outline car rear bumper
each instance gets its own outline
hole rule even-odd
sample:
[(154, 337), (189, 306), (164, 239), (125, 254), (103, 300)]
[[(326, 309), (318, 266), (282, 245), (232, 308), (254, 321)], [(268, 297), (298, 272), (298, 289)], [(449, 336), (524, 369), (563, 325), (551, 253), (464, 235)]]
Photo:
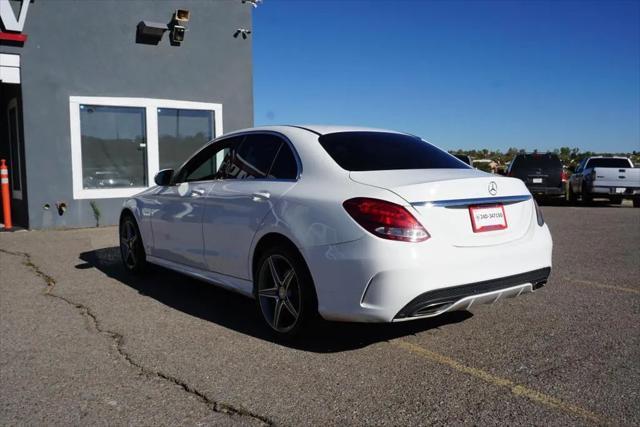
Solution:
[(543, 187), (527, 186), (532, 195), (537, 196), (564, 196), (564, 189), (561, 187)]
[(518, 296), (524, 293), (529, 293), (545, 285), (552, 269), (548, 267), (516, 275), (470, 284), (436, 290), (423, 293), (410, 302), (395, 316), (394, 321), (407, 320), (415, 318), (433, 317), (449, 311), (469, 309), (473, 305), (484, 303), (494, 303), (500, 299)]
[[(452, 310), (465, 309), (475, 304), (531, 292), (547, 278), (551, 267), (552, 241), (547, 226), (540, 227), (533, 220), (530, 229), (522, 238), (504, 244), (470, 247), (458, 247), (443, 243), (435, 238), (419, 243), (394, 242), (380, 239), (372, 235), (343, 244), (302, 248), (303, 254), (310, 268), (316, 286), (319, 314), (329, 320), (371, 322), (388, 322), (433, 316)], [(433, 296), (444, 295), (446, 304), (430, 312), (416, 313), (422, 308), (422, 303), (432, 304), (438, 302)]]
[(600, 186), (595, 186), (590, 189), (589, 193), (593, 195), (614, 196), (630, 197), (636, 195), (640, 195), (640, 187), (622, 187)]

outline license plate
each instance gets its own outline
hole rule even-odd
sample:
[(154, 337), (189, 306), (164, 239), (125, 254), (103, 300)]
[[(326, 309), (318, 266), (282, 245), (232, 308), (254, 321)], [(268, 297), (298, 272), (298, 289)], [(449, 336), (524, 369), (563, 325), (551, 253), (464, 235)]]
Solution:
[(621, 194), (625, 192), (626, 188), (616, 188), (615, 190), (617, 194)]
[(541, 178), (533, 178), (532, 182), (535, 184), (540, 183), (544, 182), (543, 181), (543, 179)]
[(469, 210), (473, 232), (477, 233), (489, 231), (507, 229), (507, 221), (505, 212), (502, 204), (497, 204), (495, 205), (490, 205), (470, 206)]

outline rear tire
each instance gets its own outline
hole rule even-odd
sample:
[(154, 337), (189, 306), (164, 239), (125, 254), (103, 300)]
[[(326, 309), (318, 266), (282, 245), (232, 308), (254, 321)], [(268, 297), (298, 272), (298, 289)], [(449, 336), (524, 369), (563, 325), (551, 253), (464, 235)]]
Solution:
[(634, 197), (633, 202), (633, 207), (636, 208), (640, 208), (640, 197)]
[(121, 259), (126, 270), (134, 274), (140, 274), (146, 269), (147, 265), (146, 256), (140, 232), (134, 217), (130, 214), (124, 214), (121, 219), (119, 229)]
[(301, 333), (317, 316), (317, 299), (313, 282), (307, 266), (299, 253), (289, 246), (278, 244), (266, 250), (260, 256), (254, 276), (254, 294), (259, 314), (267, 325), (276, 336), (282, 339), (290, 339)]

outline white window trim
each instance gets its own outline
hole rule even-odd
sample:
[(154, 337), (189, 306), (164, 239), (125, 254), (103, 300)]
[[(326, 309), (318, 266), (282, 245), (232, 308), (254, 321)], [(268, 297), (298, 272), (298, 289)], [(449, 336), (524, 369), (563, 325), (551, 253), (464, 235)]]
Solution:
[(20, 84), (20, 55), (16, 54), (8, 54), (0, 53), (0, 82), (8, 84)]
[(120, 107), (141, 107), (146, 109), (147, 164), (148, 180), (149, 186), (153, 185), (153, 179), (159, 168), (158, 108), (204, 110), (214, 112), (214, 138), (223, 135), (222, 104), (162, 99), (118, 97), (103, 97), (69, 96), (70, 110), (70, 132), (73, 187), (73, 199), (127, 198), (144, 190), (149, 187), (101, 189), (84, 189), (82, 175), (81, 131), (80, 124), (80, 104)]

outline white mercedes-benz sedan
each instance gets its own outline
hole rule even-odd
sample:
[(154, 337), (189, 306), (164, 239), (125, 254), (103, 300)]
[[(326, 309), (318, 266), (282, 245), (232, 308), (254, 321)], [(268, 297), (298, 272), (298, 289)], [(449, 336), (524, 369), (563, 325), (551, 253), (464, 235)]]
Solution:
[(261, 316), (277, 335), (292, 336), (317, 314), (328, 320), (368, 322), (395, 322), (428, 317), (534, 291), (545, 284), (551, 269), (552, 239), (541, 212), (522, 180), (480, 172), (417, 136), (386, 130), (330, 126), (272, 126), (242, 130), (225, 135), (204, 146), (177, 170), (161, 170), (154, 179), (157, 185), (125, 201), (119, 227), (121, 255), (126, 269), (140, 273), (148, 262), (254, 297)]

